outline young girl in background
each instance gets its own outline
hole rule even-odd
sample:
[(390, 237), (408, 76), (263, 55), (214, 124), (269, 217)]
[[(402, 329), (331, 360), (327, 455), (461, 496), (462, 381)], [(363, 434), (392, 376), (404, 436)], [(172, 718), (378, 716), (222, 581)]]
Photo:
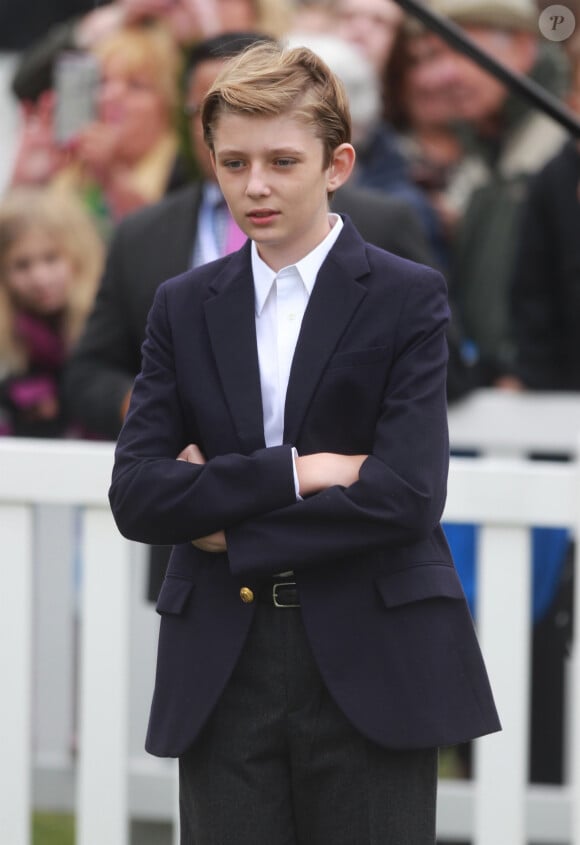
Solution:
[(55, 437), (70, 433), (60, 400), (60, 375), (67, 356), (80, 332), (93, 301), (103, 262), (103, 248), (100, 238), (82, 206), (75, 198), (53, 189), (16, 189), (0, 200), (0, 434), (33, 437)]

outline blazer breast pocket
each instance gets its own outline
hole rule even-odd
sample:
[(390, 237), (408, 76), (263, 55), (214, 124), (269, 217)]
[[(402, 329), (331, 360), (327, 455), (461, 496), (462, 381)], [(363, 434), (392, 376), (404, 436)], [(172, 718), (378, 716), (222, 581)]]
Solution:
[(378, 346), (337, 353), (330, 358), (319, 382), (308, 411), (308, 429), (317, 436), (307, 445), (314, 451), (343, 452), (347, 443), (351, 453), (367, 453), (372, 450), (377, 420), (379, 416), (390, 369), (390, 347)]

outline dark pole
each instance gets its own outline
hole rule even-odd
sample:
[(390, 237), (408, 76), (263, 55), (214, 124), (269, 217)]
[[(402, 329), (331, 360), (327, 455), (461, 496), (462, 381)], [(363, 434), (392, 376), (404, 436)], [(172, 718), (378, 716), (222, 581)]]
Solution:
[(515, 72), (506, 67), (484, 51), (456, 24), (431, 10), (417, 0), (395, 0), (401, 7), (412, 16), (417, 18), (430, 30), (438, 34), (450, 45), (466, 55), (502, 82), (511, 90), (556, 121), (575, 137), (580, 137), (580, 121), (576, 115), (555, 97), (531, 79)]

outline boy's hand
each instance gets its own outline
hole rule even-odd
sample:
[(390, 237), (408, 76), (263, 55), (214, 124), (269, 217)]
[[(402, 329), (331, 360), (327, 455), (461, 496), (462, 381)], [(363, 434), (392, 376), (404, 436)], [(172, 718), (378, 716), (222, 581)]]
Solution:
[[(222, 553), (227, 550), (227, 546), (224, 531), (219, 531), (210, 535), (191, 541), (193, 545), (203, 551), (213, 553)], [(206, 463), (204, 455), (196, 444), (189, 444), (177, 455), (177, 460), (185, 461), (193, 464), (202, 465)]]
[(183, 461), (199, 465), (204, 465), (206, 462), (204, 455), (196, 444), (189, 444), (177, 455), (177, 460)]
[(213, 534), (191, 541), (194, 546), (203, 551), (213, 553), (222, 553), (228, 550), (224, 531), (218, 531)]
[(360, 467), (369, 455), (345, 455), (334, 453), (317, 453), (312, 455), (300, 456), (296, 459), (296, 468), (298, 476), (300, 495), (304, 497), (336, 485), (347, 487), (358, 481)]

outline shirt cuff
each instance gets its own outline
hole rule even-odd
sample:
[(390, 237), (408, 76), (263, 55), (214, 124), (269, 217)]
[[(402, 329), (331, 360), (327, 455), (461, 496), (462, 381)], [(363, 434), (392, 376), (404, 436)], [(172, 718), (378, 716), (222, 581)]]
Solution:
[(296, 464), (296, 460), (298, 456), (297, 448), (292, 447), (292, 463), (294, 483), (296, 496), (296, 501), (302, 501), (302, 498), (299, 492), (299, 482)]

